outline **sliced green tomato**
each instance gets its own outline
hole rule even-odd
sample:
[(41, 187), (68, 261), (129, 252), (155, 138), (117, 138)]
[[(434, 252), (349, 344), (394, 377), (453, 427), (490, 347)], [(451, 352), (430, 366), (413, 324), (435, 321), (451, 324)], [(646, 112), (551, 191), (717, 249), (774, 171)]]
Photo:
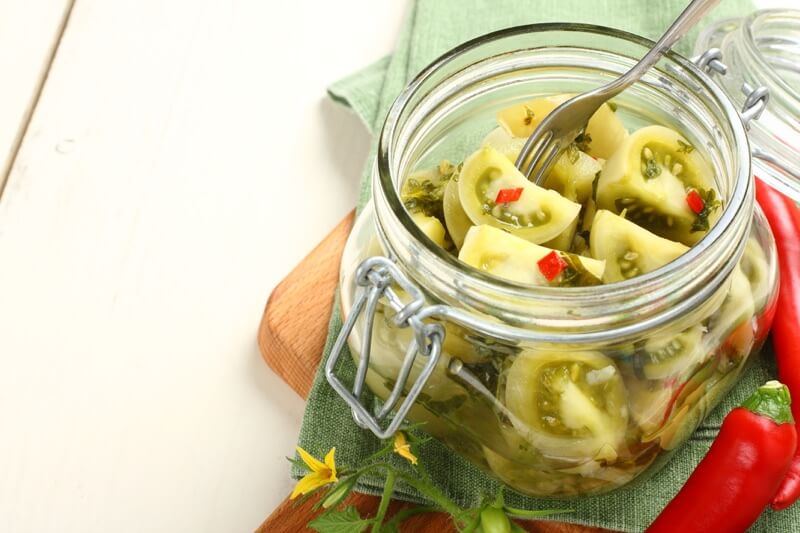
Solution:
[(498, 112), (496, 116), (498, 124), (514, 137), (527, 139), (543, 119), (559, 105), (568, 99), (571, 95), (554, 95), (534, 99), (506, 108)]
[(536, 245), (496, 228), (486, 225), (470, 228), (458, 258), (467, 264), (501, 278), (537, 286), (582, 286), (600, 284), (605, 266), (603, 262), (588, 258), (565, 253), (560, 254), (569, 265), (558, 277), (551, 281), (547, 280), (537, 266), (537, 262), (550, 253), (551, 249)]
[(594, 217), (590, 237), (590, 248), (592, 257), (606, 261), (606, 267), (603, 278), (603, 282), (610, 283), (621, 281), (655, 270), (674, 260), (689, 249), (685, 245), (662, 238), (631, 222), (607, 210), (598, 210)]
[[(544, 184), (545, 188), (552, 189), (570, 200), (583, 203), (592, 195), (592, 183), (602, 168), (603, 160), (598, 160), (577, 149), (570, 149), (559, 158), (554, 165)], [(513, 137), (501, 126), (491, 131), (484, 139), (481, 146), (490, 146), (505, 156), (514, 164), (525, 143), (528, 138)]]
[(761, 311), (764, 307), (770, 292), (770, 272), (765, 253), (756, 238), (752, 237), (748, 240), (740, 265), (742, 271), (749, 281), (751, 292), (753, 296), (754, 306), (757, 311)]
[(514, 164), (525, 143), (528, 138), (515, 137), (510, 134), (507, 130), (502, 127), (497, 127), (490, 132), (483, 140), (480, 146), (490, 146), (506, 157)]
[(673, 398), (667, 414), (668, 418), (662, 428), (651, 434), (645, 435), (642, 439), (648, 441), (657, 440), (662, 448), (666, 450), (673, 450), (687, 440), (705, 418), (735, 384), (741, 371), (741, 366), (736, 367), (725, 373), (717, 372), (717, 360), (711, 360), (686, 382), (678, 387), (673, 394)]
[(411, 217), (424, 234), (440, 247), (445, 247), (445, 229), (441, 222), (435, 217), (426, 215), (420, 212), (412, 213)]
[[(459, 198), (464, 211), (475, 224), (488, 224), (505, 230), (534, 243), (546, 242), (558, 236), (576, 219), (581, 209), (581, 205), (570, 201), (553, 191), (539, 187), (527, 180), (507, 158), (493, 148), (488, 146), (480, 149), (465, 161), (458, 179)], [(522, 194), (518, 200), (502, 204), (496, 204), (495, 200), (501, 190), (522, 188)]]
[[(557, 107), (573, 96), (572, 94), (562, 94), (533, 99), (502, 110), (497, 115), (497, 121), (511, 136), (520, 138), (527, 139), (544, 118)], [(608, 159), (617, 149), (627, 137), (627, 132), (624, 126), (610, 105), (605, 104), (590, 118), (585, 131), (584, 144), (589, 155), (597, 158)]]
[(575, 149), (566, 152), (558, 159), (544, 182), (545, 187), (554, 190), (570, 200), (583, 203), (590, 199), (592, 195), (592, 184), (598, 174), (602, 169), (602, 161), (594, 158), (579, 150)]
[(475, 343), (469, 341), (468, 338), (470, 334), (469, 331), (458, 325), (448, 322), (444, 324), (446, 333), (444, 342), (442, 348), (446, 355), (452, 358), (456, 358), (465, 363), (472, 364), (484, 362), (488, 358), (488, 354), (480, 352)]
[(589, 121), (585, 132), (592, 139), (588, 144), (588, 154), (596, 158), (607, 159), (611, 157), (623, 143), (627, 137), (628, 133), (619, 117), (609, 104), (603, 104)]
[(556, 458), (615, 461), (624, 438), (628, 417), (625, 388), (619, 372), (613, 361), (599, 352), (537, 352), (523, 351), (513, 361), (499, 395), (511, 414), (511, 421), (517, 433), (543, 455)]
[(458, 183), (457, 178), (450, 181), (445, 188), (443, 203), (443, 208), (445, 221), (450, 237), (458, 250), (462, 247), (467, 232), (472, 225), (472, 222), (465, 212), (461, 204), (458, 191)]
[(553, 239), (542, 244), (544, 247), (567, 252), (571, 251), (575, 237), (579, 221), (577, 217), (560, 235)]
[(652, 380), (662, 379), (674, 376), (679, 377), (689, 374), (697, 364), (702, 363), (709, 351), (703, 341), (704, 327), (698, 324), (681, 332), (669, 332), (651, 337), (646, 341), (644, 345), (634, 356), (634, 365), (647, 379)]
[[(747, 321), (752, 321), (755, 314), (755, 307), (749, 281), (740, 267), (736, 266), (732, 273), (730, 286), (723, 302), (718, 311), (711, 316), (709, 322), (709, 334), (718, 340), (724, 339), (735, 329)], [(753, 327), (749, 333), (749, 340), (746, 335), (740, 342), (744, 351), (749, 351), (748, 344), (752, 345), (754, 334)]]
[[(628, 137), (606, 163), (601, 173), (597, 188), (597, 202), (599, 207), (618, 213), (625, 211), (626, 218), (663, 237), (689, 245), (696, 243), (707, 232), (697, 228), (702, 224), (703, 218), (690, 209), (687, 203), (687, 194), (692, 187), (702, 193), (714, 190), (712, 170), (703, 157), (677, 131), (661, 126), (649, 126), (636, 131)], [(710, 227), (717, 219), (722, 209), (718, 206), (710, 212), (705, 219)]]
[(674, 389), (676, 385), (671, 382), (653, 381), (642, 380), (637, 377), (630, 376), (625, 382), (628, 392), (628, 400), (632, 417), (643, 433), (647, 435), (655, 433), (665, 424), (667, 415), (674, 395)]

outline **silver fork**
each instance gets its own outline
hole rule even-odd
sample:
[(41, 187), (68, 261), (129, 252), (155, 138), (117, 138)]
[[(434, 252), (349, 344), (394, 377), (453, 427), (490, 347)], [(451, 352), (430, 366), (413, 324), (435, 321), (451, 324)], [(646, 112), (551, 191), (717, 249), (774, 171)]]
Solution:
[(518, 169), (536, 184), (541, 184), (550, 169), (557, 159), (585, 128), (592, 115), (608, 100), (614, 97), (639, 80), (660, 58), (673, 45), (711, 9), (721, 0), (693, 0), (667, 30), (655, 45), (641, 60), (622, 76), (604, 86), (571, 98), (547, 115), (530, 136), (523, 147), (515, 163)]

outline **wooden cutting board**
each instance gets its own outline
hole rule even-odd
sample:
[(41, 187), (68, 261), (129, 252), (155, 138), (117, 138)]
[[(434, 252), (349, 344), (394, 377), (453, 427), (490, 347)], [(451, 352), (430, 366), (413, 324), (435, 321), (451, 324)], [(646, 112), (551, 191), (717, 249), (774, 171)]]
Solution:
[[(354, 222), (354, 213), (350, 212), (325, 238), (274, 290), (267, 303), (258, 333), (259, 348), (266, 363), (303, 398), (307, 397), (322, 353), (327, 334), (327, 328), (338, 278), (339, 261), (346, 239)], [(296, 506), (288, 498), (272, 512), (256, 533), (291, 533), (310, 530), (305, 526), (317, 513), (313, 510), (314, 498)], [(416, 516), (404, 523), (403, 531), (426, 533), (443, 533), (454, 531), (448, 515), (437, 513)], [(527, 531), (541, 533), (610, 533), (604, 529), (547, 521), (524, 521), (520, 523)], [(375, 515), (380, 498), (359, 494), (352, 494), (346, 502), (356, 506), (363, 516)], [(412, 504), (396, 501), (389, 508), (389, 516)]]

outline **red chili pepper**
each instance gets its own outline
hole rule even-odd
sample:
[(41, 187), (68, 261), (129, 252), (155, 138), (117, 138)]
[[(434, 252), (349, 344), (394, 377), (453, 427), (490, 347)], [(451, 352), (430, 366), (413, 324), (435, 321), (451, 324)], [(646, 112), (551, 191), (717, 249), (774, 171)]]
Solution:
[(559, 253), (555, 251), (551, 251), (537, 262), (540, 271), (548, 281), (553, 281), (565, 268), (569, 266), (567, 262), (561, 257)]
[[(780, 288), (772, 328), (772, 339), (777, 362), (779, 379), (788, 386), (789, 390), (800, 397), (800, 344), (796, 338), (800, 327), (800, 214), (794, 202), (756, 178), (756, 191), (757, 199), (768, 220), (776, 241), (780, 274)], [(782, 510), (793, 504), (800, 496), (800, 450), (798, 450), (789, 472), (772, 501), (773, 510)], [(800, 413), (800, 401), (792, 407), (796, 420)]]
[(686, 200), (689, 207), (695, 214), (700, 214), (705, 207), (705, 203), (697, 190), (691, 189), (686, 196)]
[(731, 411), (724, 420), (718, 436), (705, 456), (682, 488), (645, 532), (647, 533), (742, 533), (754, 522), (769, 503), (790, 465), (797, 443), (797, 434), (792, 416), (789, 390), (779, 382), (772, 381), (761, 387), (739, 407)]
[(523, 192), (524, 188), (509, 188), (507, 189), (501, 189), (498, 193), (494, 203), (498, 204), (502, 204), (514, 202), (518, 200), (521, 196)]

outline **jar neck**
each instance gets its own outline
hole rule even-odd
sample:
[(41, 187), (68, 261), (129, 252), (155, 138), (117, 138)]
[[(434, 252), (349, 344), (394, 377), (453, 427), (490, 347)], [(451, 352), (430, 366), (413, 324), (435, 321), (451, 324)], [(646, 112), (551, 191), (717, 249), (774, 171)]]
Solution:
[[(537, 25), (506, 30), (466, 43), (433, 63), (401, 95), (390, 110), (382, 133), (377, 163), (373, 173), (373, 198), (376, 212), (377, 230), (387, 252), (433, 299), (459, 310), (480, 314), (491, 323), (506, 323), (522, 337), (549, 342), (583, 343), (632, 338), (696, 312), (717, 296), (741, 257), (752, 220), (754, 201), (749, 146), (736, 110), (718, 88), (687, 60), (672, 54), (663, 60), (669, 67), (643, 80), (645, 95), (661, 90), (664, 101), (649, 102), (653, 106), (662, 106), (676, 93), (691, 99), (684, 103), (687, 120), (696, 127), (702, 146), (719, 150), (711, 157), (725, 207), (717, 223), (702, 240), (681, 257), (660, 269), (626, 281), (601, 286), (569, 288), (533, 287), (497, 278), (465, 264), (430, 241), (410, 218), (397, 194), (402, 180), (418, 163), (424, 146), (435, 145), (435, 135), (451, 126), (449, 121), (464, 121), (458, 110), (479, 109), (495, 89), (499, 94), (512, 80), (559, 53), (554, 43), (591, 37), (594, 47), (608, 47), (589, 51), (578, 69), (597, 68), (609, 79), (626, 71), (653, 43), (629, 34), (591, 26)], [(552, 43), (540, 54), (530, 52), (531, 43), (524, 38), (533, 36), (535, 42)], [(700, 132), (702, 121), (692, 122), (688, 116), (706, 113), (705, 133)], [(629, 57), (619, 54), (622, 44), (632, 51)], [(572, 60), (580, 62), (573, 48), (569, 47)]]

